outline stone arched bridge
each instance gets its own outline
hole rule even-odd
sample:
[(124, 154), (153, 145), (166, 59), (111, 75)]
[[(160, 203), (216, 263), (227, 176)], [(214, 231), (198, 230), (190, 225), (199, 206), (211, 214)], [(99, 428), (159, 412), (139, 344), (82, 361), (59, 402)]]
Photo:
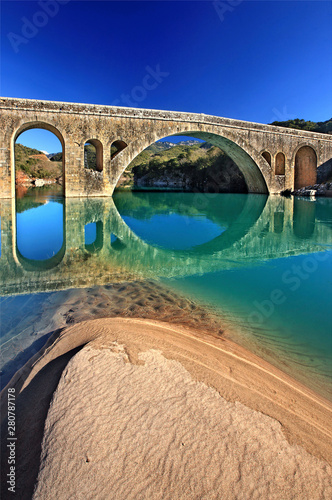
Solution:
[[(200, 114), (107, 106), (9, 98), (0, 98), (0, 198), (11, 198), (15, 196), (15, 170), (14, 143), (22, 132), (34, 128), (42, 128), (53, 132), (60, 140), (63, 150), (64, 195), (68, 197), (93, 196), (111, 196), (122, 173), (134, 158), (147, 147), (158, 140), (171, 135), (188, 135), (205, 140), (219, 147), (233, 159), (243, 173), (249, 192), (264, 193), (278, 193), (285, 189), (292, 189), (315, 183), (317, 178), (317, 169), (322, 168), (330, 162), (332, 154), (332, 137), (328, 135), (278, 127)], [(96, 147), (97, 169), (99, 173), (84, 167), (84, 146), (88, 141)]]

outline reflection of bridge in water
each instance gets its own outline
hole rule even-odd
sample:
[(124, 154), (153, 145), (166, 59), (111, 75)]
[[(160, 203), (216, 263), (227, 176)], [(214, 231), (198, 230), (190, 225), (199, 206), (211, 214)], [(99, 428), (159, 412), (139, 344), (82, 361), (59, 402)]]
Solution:
[[(313, 224), (319, 217), (320, 201), (314, 202), (298, 199), (288, 199), (276, 196), (247, 195), (241, 198), (240, 208), (232, 212), (224, 194), (210, 201), (205, 195), (198, 195), (206, 204), (204, 212), (213, 222), (227, 229), (211, 241), (186, 250), (176, 250), (161, 248), (144, 241), (130, 229), (121, 217), (112, 199), (65, 199), (64, 204), (64, 241), (61, 250), (53, 257), (45, 261), (35, 261), (24, 258), (18, 251), (16, 241), (16, 222), (15, 201), (1, 201), (1, 247), (0, 270), (0, 295), (9, 295), (84, 287), (137, 279), (151, 279), (159, 277), (178, 277), (229, 269), (256, 264), (266, 260), (320, 251), (332, 244), (332, 228), (325, 223)], [(85, 225), (96, 222), (96, 239), (93, 245), (85, 245)], [(181, 205), (183, 212), (192, 205)], [(300, 210), (301, 216), (296, 215)]]

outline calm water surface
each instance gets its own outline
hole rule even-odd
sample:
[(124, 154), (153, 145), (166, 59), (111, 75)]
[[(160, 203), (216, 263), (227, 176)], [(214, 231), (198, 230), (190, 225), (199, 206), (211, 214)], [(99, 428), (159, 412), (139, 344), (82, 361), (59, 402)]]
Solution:
[(332, 276), (332, 199), (287, 199), (276, 196), (145, 192), (141, 193), (119, 192), (110, 200), (68, 200), (34, 189), (33, 194), (17, 200), (16, 206), (10, 202), (1, 202), (1, 248), (0, 269), (1, 341), (8, 344), (15, 329), (16, 313), (23, 299), (29, 298), (34, 309), (44, 297), (55, 291), (105, 284), (128, 279), (153, 279), (161, 281), (169, 287), (217, 312), (227, 324), (236, 340), (315, 389), (327, 395), (331, 386), (332, 346), (331, 318)]

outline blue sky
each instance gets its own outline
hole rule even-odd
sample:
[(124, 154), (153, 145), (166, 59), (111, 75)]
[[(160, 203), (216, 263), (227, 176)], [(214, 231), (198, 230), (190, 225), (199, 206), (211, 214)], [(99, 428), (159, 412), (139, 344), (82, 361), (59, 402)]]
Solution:
[[(315, 121), (324, 121), (332, 116), (332, 31), (332, 5), (330, 1), (281, 1), (223, 0), (228, 10), (221, 12), (222, 4), (209, 1), (121, 1), (56, 1), (51, 15), (44, 12), (39, 1), (1, 1), (1, 54), (2, 58), (0, 95), (4, 96), (119, 105), (196, 112), (265, 123), (297, 117)], [(44, 140), (42, 144), (29, 144), (40, 149), (54, 151), (55, 144)]]

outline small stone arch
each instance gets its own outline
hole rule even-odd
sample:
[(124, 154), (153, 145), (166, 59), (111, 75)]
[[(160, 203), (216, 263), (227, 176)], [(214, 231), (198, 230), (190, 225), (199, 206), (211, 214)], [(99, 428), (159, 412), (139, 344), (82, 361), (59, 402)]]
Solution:
[(122, 151), (128, 146), (126, 142), (122, 140), (117, 140), (111, 143), (111, 150), (110, 152), (111, 156), (111, 160), (112, 160)]
[(317, 155), (315, 151), (312, 147), (307, 145), (302, 145), (297, 151), (295, 157), (295, 170), (294, 185), (294, 189), (300, 189), (300, 188), (315, 184), (317, 179)]
[(262, 154), (263, 158), (267, 161), (271, 168), (271, 155), (268, 151), (264, 151), (260, 154)]
[(278, 152), (276, 156), (275, 163), (275, 175), (285, 175), (285, 165), (286, 159), (285, 161), (285, 156), (282, 152)]
[[(84, 166), (87, 168), (91, 168), (100, 172), (104, 171), (103, 170), (103, 146), (101, 142), (97, 139), (89, 139), (84, 142)], [(92, 145), (95, 149), (95, 158), (96, 159), (92, 158), (93, 167), (90, 167), (88, 163), (88, 152), (87, 147), (88, 145)]]

